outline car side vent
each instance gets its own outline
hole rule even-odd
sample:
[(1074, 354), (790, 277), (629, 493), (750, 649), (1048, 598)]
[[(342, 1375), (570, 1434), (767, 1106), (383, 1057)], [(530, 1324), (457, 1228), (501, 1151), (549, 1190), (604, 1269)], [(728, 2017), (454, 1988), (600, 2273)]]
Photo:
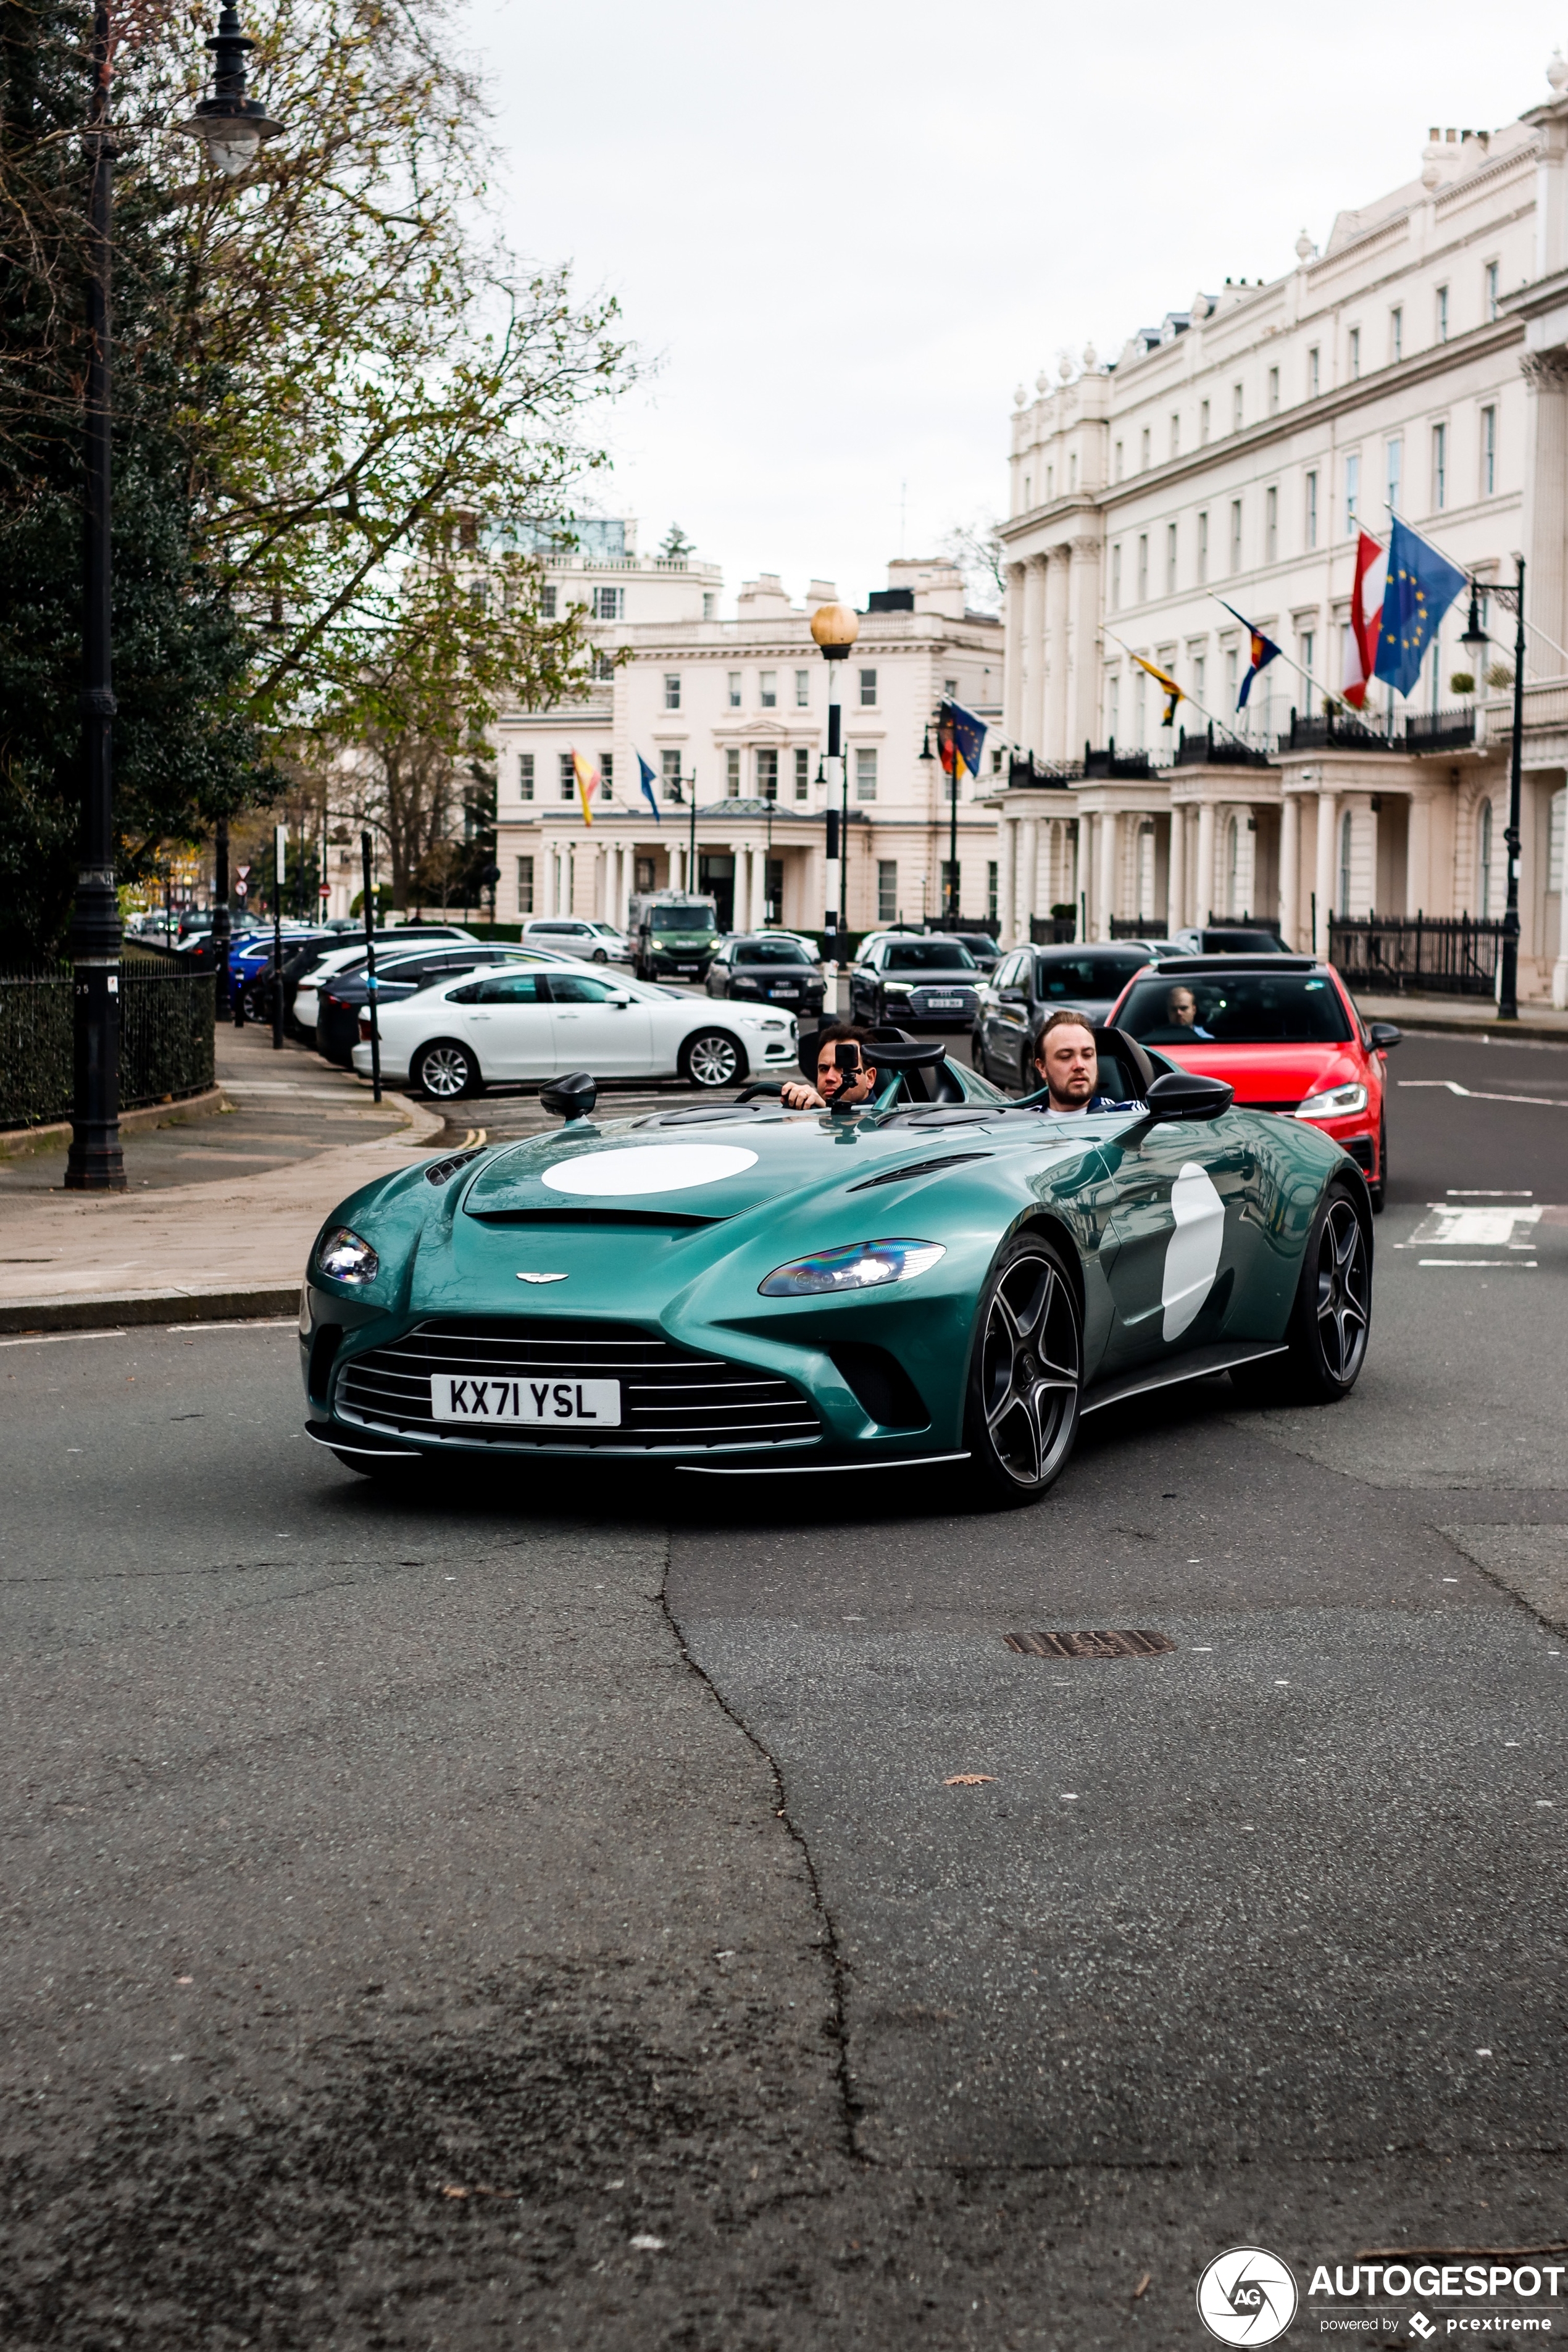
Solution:
[(458, 1171), (480, 1155), (482, 1147), (450, 1156), (431, 1164), (424, 1171), (426, 1182), (436, 1186), (444, 1185)]
[(311, 1342), (309, 1363), (308, 1388), (311, 1400), (325, 1401), (332, 1364), (343, 1335), (342, 1326), (323, 1322), (317, 1328)]
[(865, 1343), (842, 1343), (826, 1349), (829, 1358), (870, 1419), (889, 1429), (913, 1429), (926, 1425), (931, 1416), (910, 1376), (895, 1357), (880, 1347)]
[(908, 1164), (883, 1171), (847, 1188), (852, 1192), (940, 1173), (946, 1170), (994, 1156), (989, 1150), (955, 1153)]

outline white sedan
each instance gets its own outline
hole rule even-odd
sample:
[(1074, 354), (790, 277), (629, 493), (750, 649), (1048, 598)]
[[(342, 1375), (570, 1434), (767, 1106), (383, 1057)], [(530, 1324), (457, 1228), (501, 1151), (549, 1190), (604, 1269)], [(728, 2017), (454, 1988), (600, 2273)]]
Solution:
[(581, 919), (539, 917), (527, 919), (521, 927), (523, 942), (598, 963), (631, 961), (631, 945), (626, 935), (608, 923)]
[[(765, 1007), (726, 1003), (721, 1007), (660, 987), (584, 971), (564, 971), (552, 963), (548, 970), (505, 969), (445, 982), (379, 1012), (382, 1076), (390, 1085), (412, 1084), (437, 1100), (452, 1100), (491, 1083), (540, 1081), (583, 1068), (597, 1078), (678, 1076), (700, 1087), (721, 1087), (764, 1072), (790, 1073), (796, 1063), (797, 1026), (794, 1017)], [(371, 1075), (368, 1020), (363, 1018), (353, 1065), (361, 1075)]]

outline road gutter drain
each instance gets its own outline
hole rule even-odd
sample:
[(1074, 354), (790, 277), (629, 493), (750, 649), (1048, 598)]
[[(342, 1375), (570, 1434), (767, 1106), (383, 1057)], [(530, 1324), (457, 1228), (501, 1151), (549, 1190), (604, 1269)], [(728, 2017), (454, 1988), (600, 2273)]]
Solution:
[(1102, 1659), (1152, 1656), (1173, 1653), (1174, 1643), (1163, 1634), (1151, 1630), (1100, 1630), (1096, 1631), (1007, 1633), (1004, 1637), (1006, 1645), (1018, 1654), (1060, 1660)]

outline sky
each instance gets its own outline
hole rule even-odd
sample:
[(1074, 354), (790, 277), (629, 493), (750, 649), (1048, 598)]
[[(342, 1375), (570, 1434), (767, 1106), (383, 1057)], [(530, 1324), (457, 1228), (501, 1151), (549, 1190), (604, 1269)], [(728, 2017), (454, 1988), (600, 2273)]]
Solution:
[(615, 471), (594, 478), (595, 511), (636, 516), (645, 554), (678, 522), (701, 556), (722, 565), (726, 612), (743, 579), (776, 571), (795, 598), (818, 576), (859, 605), (895, 556), (932, 554), (949, 532), (1002, 511), (1013, 390), (1089, 341), (1113, 358), (1128, 334), (1231, 278), (1275, 278), (1294, 266), (1299, 231), (1324, 244), (1335, 215), (1418, 176), (1428, 127), (1493, 129), (1548, 98), (1547, 59), (1568, 37), (1568, 4), (1320, 0), (1310, 11), (1052, 0), (795, 0), (786, 8), (749, 0), (598, 0), (593, 7), (467, 0), (462, 43), (489, 90), (502, 166), (492, 192), (498, 226), (519, 255), (573, 267), (580, 291), (616, 296), (644, 379), (599, 421)]

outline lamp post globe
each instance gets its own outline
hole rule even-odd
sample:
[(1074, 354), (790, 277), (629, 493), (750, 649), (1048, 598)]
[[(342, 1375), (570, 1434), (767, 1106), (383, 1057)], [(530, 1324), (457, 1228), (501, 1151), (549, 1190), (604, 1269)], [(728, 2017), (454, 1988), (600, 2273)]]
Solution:
[(858, 636), (858, 616), (852, 608), (836, 601), (818, 605), (812, 614), (810, 624), (812, 636), (827, 660), (832, 661), (845, 659)]

